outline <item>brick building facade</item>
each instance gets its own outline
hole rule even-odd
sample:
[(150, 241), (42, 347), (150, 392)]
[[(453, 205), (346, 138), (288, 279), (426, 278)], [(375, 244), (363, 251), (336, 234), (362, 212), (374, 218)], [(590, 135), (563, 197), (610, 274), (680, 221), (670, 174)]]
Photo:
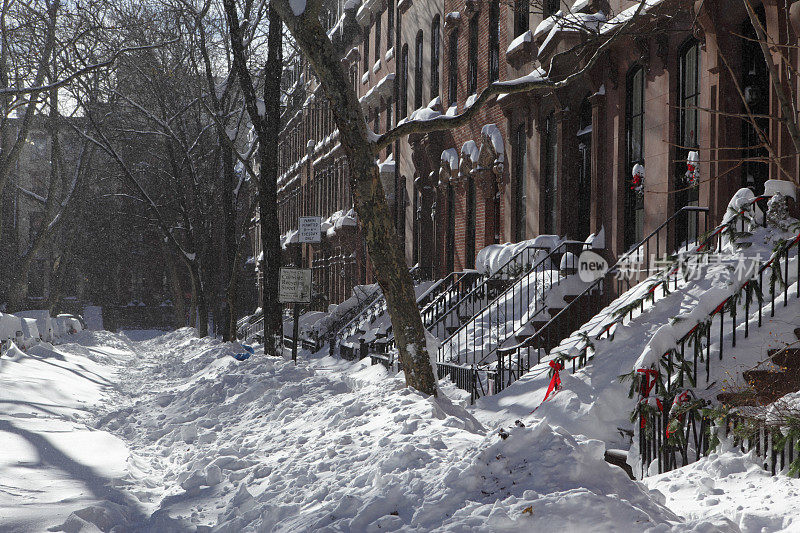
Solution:
[[(405, 244), (407, 262), (433, 278), (473, 266), (477, 252), (489, 243), (526, 240), (541, 234), (554, 234), (582, 240), (603, 230), (609, 255), (617, 257), (685, 205), (707, 205), (711, 223), (720, 221), (730, 196), (743, 185), (761, 193), (766, 179), (797, 175), (797, 157), (786, 129), (777, 119), (759, 118), (771, 144), (773, 156), (768, 158), (753, 127), (743, 118), (745, 99), (754, 114), (779, 116), (779, 106), (757, 43), (745, 37), (754, 33), (742, 4), (733, 0), (652, 0), (580, 81), (546, 95), (519, 94), (496, 97), (465, 127), (405, 138), (380, 155), (381, 177)], [(596, 47), (590, 37), (613, 34), (636, 12), (638, 1), (579, 0), (573, 4), (549, 0), (543, 2), (479, 0), (366, 0), (356, 11), (364, 40), (342, 55), (370, 126), (378, 134), (402, 120), (463, 112), (489, 83), (540, 75), (561, 78), (581, 68)], [(347, 165), (338, 144), (333, 120), (307, 67), (300, 74), (281, 137), (281, 232), (289, 243), (299, 214), (315, 214), (327, 221), (325, 241), (305, 253), (306, 263), (315, 269), (315, 283), (328, 304), (347, 298), (354, 284), (372, 282), (371, 267), (351, 211)], [(797, 33), (783, 4), (767, 0), (756, 7), (768, 33), (781, 43), (797, 45)], [(699, 153), (699, 186), (686, 181), (686, 158), (691, 150)], [(642, 194), (632, 182), (632, 169), (637, 163), (647, 170)], [(776, 50), (775, 61), (799, 62), (794, 47), (783, 56)], [(342, 3), (331, 6), (331, 25), (342, 16)], [(678, 226), (676, 238), (696, 228)]]

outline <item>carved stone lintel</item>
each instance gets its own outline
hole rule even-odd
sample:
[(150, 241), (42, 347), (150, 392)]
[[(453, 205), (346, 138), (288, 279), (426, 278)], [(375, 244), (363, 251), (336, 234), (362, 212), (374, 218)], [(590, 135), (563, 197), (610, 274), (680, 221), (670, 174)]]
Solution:
[(465, 0), (464, 11), (468, 13), (475, 13), (479, 11), (480, 5), (480, 0)]

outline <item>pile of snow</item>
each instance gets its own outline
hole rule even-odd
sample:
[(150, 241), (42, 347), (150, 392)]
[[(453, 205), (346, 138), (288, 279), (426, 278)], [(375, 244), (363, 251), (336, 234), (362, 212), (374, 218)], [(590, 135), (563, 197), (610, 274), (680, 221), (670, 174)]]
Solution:
[[(484, 428), (469, 413), (442, 397), (433, 400), (405, 387), (402, 375), (389, 376), (383, 367), (324, 358), (307, 360), (305, 352), (298, 365), (259, 354), (241, 363), (230, 357), (237, 346), (197, 337), (186, 328), (148, 341), (134, 342), (118, 334), (86, 332), (76, 337), (79, 342), (57, 348), (65, 362), (59, 371), (32, 357), (14, 370), (29, 380), (28, 387), (15, 389), (18, 411), (35, 414), (33, 419), (0, 414), (0, 436), (6, 444), (0, 452), (0, 483), (15, 489), (0, 502), (5, 525), (17, 530), (124, 530), (185, 531), (211, 527), (220, 532), (259, 531), (463, 531), (467, 530), (516, 531), (560, 530), (623, 531), (635, 525), (641, 531), (722, 531), (707, 523), (685, 523), (661, 504), (664, 496), (628, 479), (622, 470), (603, 462), (604, 444), (544, 423), (500, 431)], [(64, 399), (52, 393), (46, 410), (40, 409), (43, 369), (68, 375), (79, 368)], [(88, 353), (103, 354), (102, 363), (93, 363), (86, 357)], [(4, 369), (0, 395), (9, 382)], [(94, 431), (86, 424), (96, 417)]]
[[(480, 250), (476, 258), (476, 270), (485, 275), (491, 275), (497, 271), (517, 254), (530, 247), (540, 247), (552, 250), (562, 243), (563, 239), (554, 235), (541, 235), (532, 239), (515, 243), (495, 244), (487, 246)], [(548, 254), (543, 250), (531, 250), (530, 253), (522, 253), (519, 258), (519, 265), (533, 264)]]
[(750, 453), (744, 454), (724, 439), (719, 450), (694, 463), (672, 471), (645, 479), (644, 483), (651, 488), (659, 491), (666, 496), (666, 504), (678, 514), (690, 520), (715, 520), (725, 518), (732, 520), (731, 530), (748, 533), (797, 531), (800, 526), (800, 480), (780, 475), (772, 476), (759, 465), (760, 459)]
[(25, 349), (33, 346), (41, 342), (52, 343), (57, 342), (68, 335), (81, 331), (83, 327), (80, 320), (70, 315), (60, 315), (52, 318), (47, 310), (31, 310), (10, 314), (0, 313), (0, 342), (14, 341), (18, 347)]

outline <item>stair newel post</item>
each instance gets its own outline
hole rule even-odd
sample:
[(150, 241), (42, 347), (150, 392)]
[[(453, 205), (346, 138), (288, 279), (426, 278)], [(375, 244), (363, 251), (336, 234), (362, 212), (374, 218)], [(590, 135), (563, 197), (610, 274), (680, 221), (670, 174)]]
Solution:
[[(671, 350), (667, 352), (667, 383), (670, 383), (672, 379), (672, 350)], [(683, 380), (681, 380), (681, 385), (683, 385)]]
[(709, 323), (706, 334), (706, 377), (706, 382), (708, 383), (710, 379), (710, 357), (711, 335), (711, 328)]
[(789, 276), (788, 278), (789, 272), (789, 248), (787, 247), (784, 252), (780, 254), (785, 256), (784, 285), (784, 307), (788, 306), (788, 296)]
[(775, 266), (774, 261), (770, 267), (773, 271), (770, 276), (770, 291), (771, 307), (770, 316), (774, 318), (775, 306), (775, 276), (774, 272)]
[(696, 329), (692, 334), (693, 338), (693, 374), (695, 387), (697, 383), (698, 373), (697, 366), (698, 368), (698, 357), (701, 347), (700, 345), (701, 341), (700, 335)]
[(758, 288), (760, 299), (759, 297), (758, 312), (758, 327), (762, 327), (762, 312), (763, 290), (763, 272), (761, 268), (760, 261), (757, 264), (759, 276), (759, 284)]
[(749, 320), (750, 312), (749, 314), (750, 304), (750, 299), (749, 295), (748, 288), (750, 281), (748, 281), (743, 288), (745, 292), (745, 320), (744, 318), (745, 331), (744, 335), (747, 339), (749, 336)]

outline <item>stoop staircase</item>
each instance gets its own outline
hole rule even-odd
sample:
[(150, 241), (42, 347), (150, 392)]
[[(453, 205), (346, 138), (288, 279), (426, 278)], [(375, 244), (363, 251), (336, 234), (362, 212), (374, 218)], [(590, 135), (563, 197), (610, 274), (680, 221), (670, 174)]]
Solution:
[[(772, 349), (768, 351), (769, 361), (780, 369), (776, 370), (753, 369), (743, 372), (742, 376), (749, 387), (749, 390), (734, 392), (727, 392), (717, 395), (717, 400), (729, 407), (759, 407), (769, 405), (787, 394), (800, 390), (800, 349), (793, 345), (782, 349)], [(800, 344), (800, 328), (796, 328), (794, 334)]]

